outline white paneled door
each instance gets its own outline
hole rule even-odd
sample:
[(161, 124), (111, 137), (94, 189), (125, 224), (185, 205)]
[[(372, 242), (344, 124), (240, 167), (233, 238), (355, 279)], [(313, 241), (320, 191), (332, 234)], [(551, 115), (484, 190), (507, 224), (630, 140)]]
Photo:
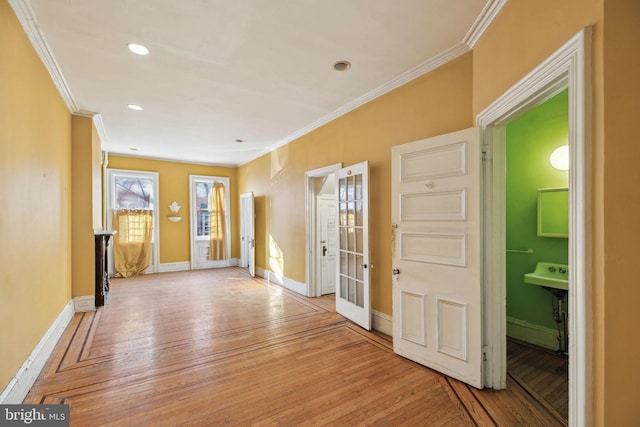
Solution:
[(366, 329), (371, 330), (370, 289), (370, 269), (368, 239), (368, 162), (365, 161), (339, 170), (335, 173), (337, 193), (338, 233), (338, 267), (336, 285), (336, 311)]
[(316, 205), (317, 231), (318, 250), (316, 252), (319, 258), (318, 280), (321, 285), (321, 295), (335, 293), (336, 283), (337, 251), (338, 241), (337, 235), (338, 231), (336, 217), (337, 219), (336, 198), (334, 195), (323, 195), (317, 197)]
[(481, 236), (481, 184), (482, 180), (480, 127), (465, 130), (393, 147), (392, 152), (393, 300), (393, 337), (394, 351), (399, 354), (478, 388), (482, 388), (482, 347)]

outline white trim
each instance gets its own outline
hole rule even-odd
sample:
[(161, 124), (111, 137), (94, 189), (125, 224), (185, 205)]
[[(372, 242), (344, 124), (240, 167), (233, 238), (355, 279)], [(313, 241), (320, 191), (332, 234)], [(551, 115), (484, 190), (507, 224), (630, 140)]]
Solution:
[(151, 160), (173, 163), (179, 163), (193, 165), (216, 166), (229, 168), (238, 167), (233, 165), (228, 164), (207, 162), (203, 161), (187, 160), (175, 159), (164, 157), (141, 155), (135, 155), (127, 153), (111, 152), (109, 153), (113, 156), (138, 159)]
[(8, 0), (36, 52), (46, 68), (65, 103), (70, 112), (74, 114), (80, 112), (78, 106), (64, 77), (61, 69), (57, 62), (53, 53), (40, 29), (34, 12), (27, 0)]
[(0, 404), (21, 404), (42, 370), (67, 326), (74, 316), (74, 300), (69, 300), (62, 310), (21, 367), (0, 394)]
[(87, 295), (83, 296), (73, 297), (74, 308), (75, 312), (88, 312), (96, 310), (95, 303), (95, 295)]
[(591, 255), (591, 207), (590, 177), (591, 103), (590, 58), (592, 29), (588, 27), (581, 31), (477, 116), (477, 122), (484, 130), (485, 143), (493, 153), (487, 160), (489, 169), (486, 178), (486, 209), (485, 234), (487, 243), (485, 265), (485, 292), (484, 323), (486, 362), (486, 386), (503, 389), (506, 366), (506, 318), (504, 269), (506, 254), (504, 234), (505, 221), (504, 216), (504, 152), (498, 153), (504, 144), (504, 124), (533, 106), (539, 104), (565, 86), (569, 88), (569, 135), (570, 157), (569, 184), (570, 199), (569, 268), (571, 272), (569, 279), (569, 426), (592, 426), (592, 314), (590, 265)]
[(102, 116), (102, 114), (97, 113), (92, 116), (94, 124), (96, 128), (96, 130), (100, 139), (101, 145), (107, 142), (109, 140), (108, 139)]
[(184, 271), (189, 271), (191, 268), (189, 260), (184, 262), (164, 263), (160, 263), (158, 272), (161, 273), (171, 272)]
[(227, 258), (229, 259), (217, 260), (208, 260), (200, 262), (194, 265), (190, 265), (190, 270), (198, 270), (216, 268), (222, 268), (235, 266), (239, 265), (236, 258)]
[(462, 42), (470, 48), (472, 49), (506, 3), (507, 0), (492, 0), (488, 2), (480, 13), (478, 17), (464, 37)]
[(393, 334), (393, 330), (392, 317), (386, 314), (373, 309), (371, 309), (372, 321), (372, 329), (376, 330), (387, 335), (392, 336)]
[(507, 336), (532, 344), (552, 350), (558, 350), (558, 329), (549, 328), (519, 319), (507, 316), (506, 320), (507, 326)]
[(421, 76), (426, 74), (463, 55), (470, 51), (470, 47), (463, 43), (460, 43), (432, 58), (403, 73), (386, 83), (351, 101), (332, 112), (324, 116), (312, 123), (302, 128), (260, 152), (250, 159), (239, 164), (238, 167), (242, 166), (299, 138), (324, 125), (389, 92)]
[(307, 296), (307, 288), (306, 284), (297, 281), (284, 276), (280, 279), (275, 273), (269, 270), (256, 266), (256, 275), (266, 280), (270, 283), (274, 283), (285, 288), (297, 293), (303, 296)]
[(316, 273), (316, 261), (315, 263), (316, 254), (314, 250), (317, 247), (316, 242), (316, 193), (314, 183), (315, 178), (327, 176), (342, 168), (342, 163), (337, 163), (331, 165), (305, 172), (305, 179), (306, 183), (305, 192), (305, 238), (306, 260), (307, 269), (306, 270), (306, 295), (313, 297), (321, 295), (321, 284), (315, 283)]

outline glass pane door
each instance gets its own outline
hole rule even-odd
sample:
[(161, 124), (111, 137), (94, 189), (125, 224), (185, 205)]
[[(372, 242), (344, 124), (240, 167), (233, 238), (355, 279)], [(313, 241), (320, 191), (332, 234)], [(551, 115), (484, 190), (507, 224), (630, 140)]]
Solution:
[(338, 205), (339, 252), (338, 287), (336, 297), (336, 305), (337, 311), (365, 328), (370, 330), (369, 279), (370, 267), (368, 257), (368, 162), (363, 162), (341, 170), (336, 175), (338, 191)]

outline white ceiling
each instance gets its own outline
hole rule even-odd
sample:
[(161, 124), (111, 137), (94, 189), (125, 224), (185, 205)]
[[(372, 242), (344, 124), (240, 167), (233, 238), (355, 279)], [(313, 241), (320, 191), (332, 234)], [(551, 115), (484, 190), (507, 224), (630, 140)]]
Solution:
[[(9, 0), (71, 110), (76, 113), (99, 112), (98, 127), (105, 151), (128, 155), (223, 165), (240, 165), (315, 128), (469, 50), (506, 0), (76, 0)], [(146, 57), (134, 55), (127, 48), (128, 42), (144, 43), (152, 52)], [(331, 66), (340, 59), (352, 62), (350, 70), (338, 73)], [(140, 113), (126, 108), (131, 103), (145, 107)]]

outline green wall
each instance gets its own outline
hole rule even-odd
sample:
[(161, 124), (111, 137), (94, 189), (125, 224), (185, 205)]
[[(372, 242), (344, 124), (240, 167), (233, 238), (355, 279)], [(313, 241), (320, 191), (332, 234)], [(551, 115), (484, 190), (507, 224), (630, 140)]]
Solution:
[(523, 283), (523, 274), (533, 271), (537, 261), (544, 261), (568, 264), (568, 238), (537, 237), (537, 190), (541, 188), (568, 187), (568, 171), (558, 171), (550, 165), (549, 158), (553, 150), (559, 146), (567, 144), (568, 138), (568, 106), (567, 89), (513, 121), (507, 125), (507, 133), (506, 244), (507, 249), (524, 250), (530, 248), (534, 250), (532, 254), (507, 252), (507, 316), (549, 328), (555, 329), (555, 323), (552, 318), (554, 300), (551, 293), (538, 286)]

